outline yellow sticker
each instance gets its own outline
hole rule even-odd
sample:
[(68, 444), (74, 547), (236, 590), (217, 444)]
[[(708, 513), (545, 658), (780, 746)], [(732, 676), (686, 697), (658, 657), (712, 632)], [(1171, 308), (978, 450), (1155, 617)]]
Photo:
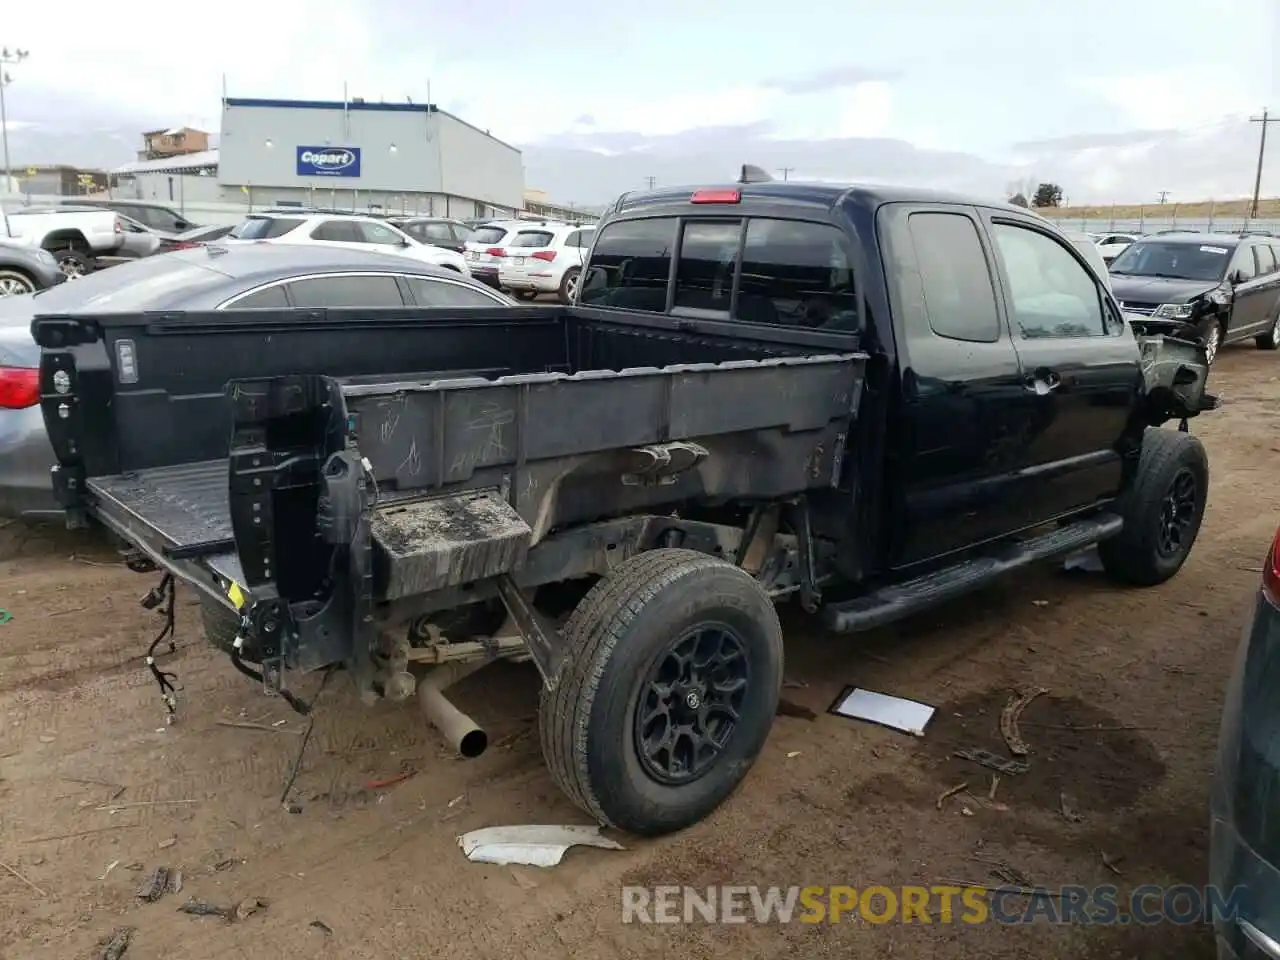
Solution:
[(232, 582), (227, 591), (227, 595), (236, 609), (240, 609), (243, 605), (245, 601), (245, 597), (238, 583)]

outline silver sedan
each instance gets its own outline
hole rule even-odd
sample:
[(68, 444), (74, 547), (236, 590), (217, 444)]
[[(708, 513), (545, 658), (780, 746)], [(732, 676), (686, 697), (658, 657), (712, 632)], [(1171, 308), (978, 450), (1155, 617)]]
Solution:
[(30, 334), (31, 319), (39, 313), (100, 311), (133, 312), (156, 310), (263, 310), (290, 307), (514, 306), (514, 300), (452, 271), (397, 255), (370, 251), (272, 244), (225, 247), (213, 244), (133, 260), (35, 294), (0, 298), (0, 516), (46, 517), (62, 515), (53, 497), (50, 470), (56, 460), (45, 430), (39, 402), (39, 349)]

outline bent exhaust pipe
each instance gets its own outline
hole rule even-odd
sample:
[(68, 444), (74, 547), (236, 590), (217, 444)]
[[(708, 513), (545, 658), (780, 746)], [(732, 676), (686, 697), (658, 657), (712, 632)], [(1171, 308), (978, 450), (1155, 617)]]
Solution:
[(443, 691), (486, 665), (486, 661), (461, 662), (455, 661), (436, 666), (418, 683), (417, 692), (419, 708), (430, 723), (437, 728), (452, 748), (463, 758), (471, 759), (479, 756), (487, 749), (488, 738), (484, 730), (443, 695)]

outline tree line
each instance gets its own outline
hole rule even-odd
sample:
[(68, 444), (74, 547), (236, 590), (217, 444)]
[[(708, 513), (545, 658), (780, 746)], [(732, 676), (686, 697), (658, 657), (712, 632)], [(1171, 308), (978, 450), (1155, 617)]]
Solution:
[(1062, 188), (1058, 184), (1049, 182), (1042, 182), (1037, 184), (1029, 202), (1025, 192), (1021, 191), (1014, 192), (1008, 199), (1009, 204), (1025, 207), (1043, 208), (1050, 207), (1058, 207), (1062, 205), (1064, 196)]

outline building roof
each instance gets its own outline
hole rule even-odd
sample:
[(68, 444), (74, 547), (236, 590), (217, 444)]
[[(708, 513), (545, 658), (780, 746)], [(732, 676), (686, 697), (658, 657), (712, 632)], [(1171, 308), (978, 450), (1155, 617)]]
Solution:
[(328, 110), (343, 110), (355, 112), (391, 112), (429, 114), (435, 113), (450, 117), (454, 121), (475, 130), (497, 143), (519, 153), (519, 149), (484, 130), (439, 107), (433, 103), (370, 102), (362, 99), (349, 99), (345, 101), (298, 100), (261, 98), (228, 98), (223, 101), (224, 107), (251, 107), (285, 109)]
[(124, 164), (111, 170), (112, 174), (131, 174), (153, 172), (161, 172), (204, 167), (217, 167), (219, 152), (216, 148), (206, 151), (202, 151), (153, 160), (135, 161)]

